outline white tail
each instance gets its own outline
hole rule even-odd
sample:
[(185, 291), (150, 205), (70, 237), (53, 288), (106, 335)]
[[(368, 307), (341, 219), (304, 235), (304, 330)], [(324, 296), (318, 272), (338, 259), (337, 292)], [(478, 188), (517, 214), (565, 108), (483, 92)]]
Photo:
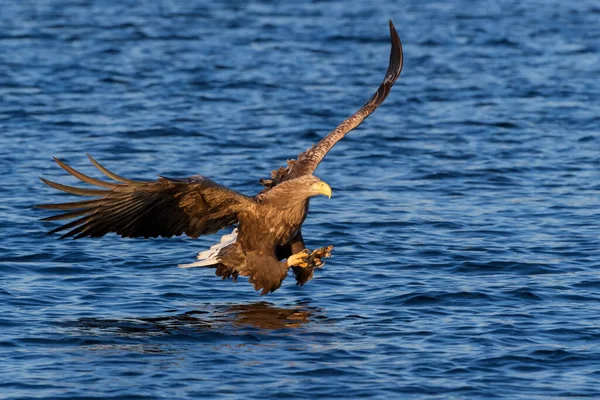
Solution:
[(222, 236), (220, 243), (214, 245), (210, 247), (210, 249), (198, 253), (197, 258), (199, 261), (193, 263), (187, 264), (183, 264), (177, 266), (180, 268), (187, 268), (202, 267), (214, 265), (220, 262), (218, 258), (219, 253), (221, 249), (235, 242), (237, 238), (238, 233), (238, 229), (236, 228), (229, 234)]

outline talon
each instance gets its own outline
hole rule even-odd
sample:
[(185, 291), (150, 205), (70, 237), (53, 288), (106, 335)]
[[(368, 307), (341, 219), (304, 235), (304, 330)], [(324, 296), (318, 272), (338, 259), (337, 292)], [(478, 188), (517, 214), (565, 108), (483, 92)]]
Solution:
[(323, 258), (327, 258), (331, 257), (331, 253), (333, 249), (333, 245), (329, 245), (312, 251), (305, 249), (298, 253), (294, 254), (288, 258), (288, 265), (297, 267), (306, 268), (310, 267), (315, 268), (321, 268), (324, 264)]
[(331, 257), (331, 251), (333, 250), (333, 246), (331, 244), (330, 246), (326, 246), (315, 250), (311, 253), (307, 260), (311, 263), (314, 268), (321, 268), (324, 264), (323, 258), (327, 258)]
[(307, 258), (309, 257), (310, 251), (307, 249), (305, 249), (301, 251), (292, 255), (288, 258), (288, 265), (291, 266), (295, 266), (304, 268), (308, 266)]

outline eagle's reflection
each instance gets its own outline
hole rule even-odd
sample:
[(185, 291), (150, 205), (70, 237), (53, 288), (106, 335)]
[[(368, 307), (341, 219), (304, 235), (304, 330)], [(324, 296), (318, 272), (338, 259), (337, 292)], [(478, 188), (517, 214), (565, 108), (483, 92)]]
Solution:
[(309, 322), (311, 316), (320, 311), (317, 308), (304, 306), (295, 306), (287, 308), (277, 307), (265, 302), (230, 306), (225, 309), (223, 315), (224, 320), (230, 319), (236, 326), (250, 326), (261, 329), (272, 330), (287, 328), (297, 328)]
[(153, 317), (137, 317), (117, 319), (82, 318), (67, 324), (89, 334), (96, 334), (101, 335), (109, 333), (123, 337), (145, 337), (184, 334), (191, 334), (208, 331), (218, 331), (223, 332), (234, 331), (241, 328), (255, 328), (261, 330), (273, 330), (297, 328), (308, 323), (312, 320), (323, 318), (321, 310), (317, 308), (301, 304), (287, 307), (280, 307), (264, 302), (259, 302), (250, 304), (236, 305), (208, 305), (190, 311)]

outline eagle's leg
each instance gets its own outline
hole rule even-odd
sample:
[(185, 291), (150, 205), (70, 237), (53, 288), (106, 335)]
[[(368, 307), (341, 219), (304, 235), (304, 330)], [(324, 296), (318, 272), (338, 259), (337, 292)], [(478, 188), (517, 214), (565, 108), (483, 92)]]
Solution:
[(324, 264), (323, 258), (330, 257), (334, 246), (328, 246), (322, 247), (311, 252), (307, 249), (305, 249), (288, 257), (287, 263), (292, 269), (296, 278), (298, 285), (302, 286), (313, 277), (313, 272), (315, 268), (321, 268)]
[(298, 232), (288, 243), (282, 246), (276, 246), (276, 256), (280, 261), (290, 257), (292, 255), (300, 252), (306, 248), (306, 247), (302, 238), (301, 232)]
[(292, 255), (287, 259), (288, 266), (293, 267), (297, 267), (306, 268), (308, 267), (319, 268), (324, 264), (323, 258), (327, 258), (331, 257), (331, 253), (333, 249), (333, 245), (332, 245), (322, 247), (311, 252), (310, 250), (306, 249)]
[(300, 252), (294, 254), (288, 257), (287, 262), (288, 266), (293, 267), (305, 268), (309, 266), (309, 264), (308, 259), (311, 253), (308, 249), (305, 249)]
[(305, 249), (306, 247), (304, 243), (301, 231), (300, 230), (290, 242), (289, 244), (291, 248), (291, 254), (295, 254)]

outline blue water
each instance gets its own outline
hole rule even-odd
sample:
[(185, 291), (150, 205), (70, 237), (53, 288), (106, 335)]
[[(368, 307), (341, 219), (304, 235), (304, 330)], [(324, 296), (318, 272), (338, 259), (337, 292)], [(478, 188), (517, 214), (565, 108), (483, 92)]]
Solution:
[[(79, 1), (4, 1), (0, 15), (0, 327), (0, 398), (117, 398), (162, 399), (231, 398), (493, 398), (600, 397), (600, 30), (598, 1), (486, 1), (370, 2), (360, 1), (295, 2)], [(211, 270), (175, 268), (218, 240), (218, 236), (148, 240), (115, 238), (58, 241), (43, 234), (57, 225), (38, 221), (50, 214), (31, 205), (72, 199), (40, 183), (39, 175), (70, 185), (76, 182), (50, 160), (56, 155), (88, 174), (100, 177), (84, 156), (87, 151), (115, 172), (135, 179), (202, 174), (250, 195), (261, 189), (257, 180), (310, 146), (366, 101), (379, 84), (387, 66), (389, 47), (387, 20), (393, 18), (404, 45), (405, 69), (387, 101), (364, 124), (336, 146), (316, 173), (333, 187), (333, 199), (315, 198), (303, 232), (309, 248), (335, 244), (334, 256), (307, 286), (298, 288), (290, 276), (277, 292), (261, 298), (246, 281), (220, 281)]]

